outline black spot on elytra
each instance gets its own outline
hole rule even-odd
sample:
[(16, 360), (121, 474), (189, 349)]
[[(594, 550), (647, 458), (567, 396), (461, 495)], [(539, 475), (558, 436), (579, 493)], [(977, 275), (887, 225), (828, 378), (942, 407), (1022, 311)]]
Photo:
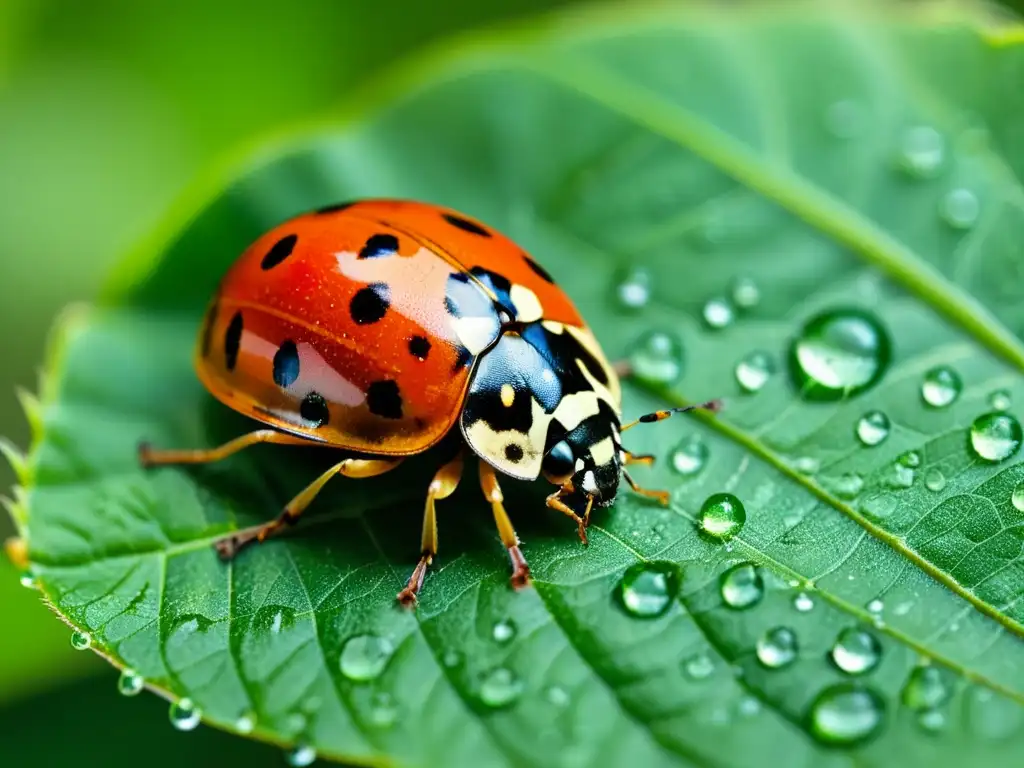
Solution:
[(368, 239), (359, 253), (358, 258), (363, 259), (382, 257), (396, 254), (399, 247), (398, 239), (394, 235), (388, 234), (375, 234)]
[(201, 350), (203, 357), (208, 357), (212, 346), (212, 336), (218, 312), (218, 306), (215, 300), (208, 308), (203, 323)]
[(512, 463), (517, 463), (522, 460), (524, 453), (522, 447), (517, 444), (511, 444), (506, 445), (504, 450), (505, 458)]
[(339, 212), (355, 204), (355, 201), (350, 201), (346, 202), (342, 202), (329, 205), (319, 208), (314, 212), (318, 214), (329, 214)]
[(367, 391), (367, 404), (370, 412), (383, 418), (402, 419), (402, 401), (397, 382), (390, 380), (382, 380), (371, 383)]
[(457, 357), (453, 367), (453, 372), (457, 373), (469, 365), (473, 358), (467, 347), (459, 346)]
[(225, 336), (224, 342), (225, 364), (228, 371), (233, 371), (236, 365), (239, 352), (243, 327), (243, 320), (241, 312), (237, 311), (228, 326)]
[(527, 265), (540, 277), (547, 282), (553, 284), (555, 281), (547, 270), (529, 256), (524, 253), (523, 257)]
[(294, 234), (290, 234), (278, 240), (263, 257), (261, 264), (262, 270), (268, 270), (278, 265), (289, 256), (290, 256), (298, 240), (298, 236)]
[(322, 427), (328, 424), (330, 415), (327, 404), (323, 396), (316, 392), (311, 392), (303, 398), (300, 407), (300, 414), (302, 418), (312, 423), (313, 427)]
[(287, 340), (279, 347), (273, 358), (273, 380), (280, 388), (287, 388), (293, 384), (299, 376), (300, 370), (300, 361), (295, 341)]
[(464, 231), (483, 237), (492, 237), (491, 233), (476, 223), (457, 215), (445, 213), (443, 217), (447, 222)]
[(409, 338), (408, 347), (411, 355), (421, 360), (426, 360), (431, 348), (431, 343), (426, 337), (417, 335)]
[(390, 306), (390, 291), (388, 285), (382, 282), (375, 282), (361, 289), (354, 295), (350, 303), (350, 313), (354, 322), (359, 325), (371, 324), (380, 320), (387, 312)]

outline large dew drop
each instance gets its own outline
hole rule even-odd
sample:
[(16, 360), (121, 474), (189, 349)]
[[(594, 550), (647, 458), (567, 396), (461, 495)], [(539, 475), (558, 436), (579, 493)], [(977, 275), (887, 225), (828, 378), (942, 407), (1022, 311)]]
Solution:
[(727, 606), (739, 610), (750, 608), (760, 602), (764, 595), (764, 583), (761, 573), (752, 563), (741, 563), (732, 567), (722, 575), (720, 582), (720, 589), (722, 600)]
[(881, 444), (889, 436), (891, 425), (889, 418), (881, 411), (874, 410), (864, 414), (857, 423), (855, 430), (858, 438), (863, 445), (871, 447)]
[(755, 393), (762, 389), (774, 372), (774, 364), (766, 352), (756, 351), (747, 355), (737, 363), (735, 370), (735, 378), (742, 389), (748, 393)]
[(142, 676), (130, 668), (125, 668), (120, 674), (117, 685), (117, 689), (120, 694), (126, 696), (134, 696), (140, 693), (145, 687), (145, 682)]
[(746, 513), (742, 502), (734, 495), (727, 493), (717, 493), (707, 498), (701, 508), (698, 524), (701, 531), (717, 539), (725, 541), (732, 538), (740, 532), (746, 520)]
[(90, 648), (92, 644), (92, 636), (87, 632), (77, 630), (72, 633), (70, 641), (73, 648), (77, 650), (86, 650)]
[(859, 675), (868, 673), (877, 666), (881, 658), (882, 649), (880, 643), (874, 635), (865, 630), (853, 628), (847, 628), (838, 635), (830, 652), (831, 659), (837, 668), (850, 675)]
[(169, 718), (171, 723), (177, 730), (184, 731), (192, 731), (201, 723), (201, 712), (196, 706), (192, 700), (188, 698), (182, 698), (170, 705), (169, 712)]
[(953, 692), (949, 673), (942, 668), (934, 665), (916, 666), (910, 674), (904, 687), (901, 695), (903, 703), (909, 708), (917, 712), (934, 709), (945, 703), (951, 696)]
[(794, 662), (797, 658), (799, 647), (797, 637), (794, 631), (786, 627), (776, 627), (769, 630), (756, 642), (756, 655), (760, 663), (764, 666), (771, 669), (780, 669)]
[(352, 637), (346, 641), (341, 653), (339, 663), (340, 669), (343, 675), (350, 680), (358, 682), (363, 682), (375, 679), (384, 671), (394, 652), (394, 646), (390, 640), (374, 635), (366, 634)]
[(810, 707), (807, 717), (808, 724), (811, 734), (822, 743), (839, 746), (850, 746), (861, 743), (877, 733), (883, 723), (885, 712), (884, 703), (880, 696), (870, 689), (858, 687), (848, 682), (829, 686), (819, 694)]
[(1001, 412), (990, 412), (978, 417), (972, 424), (970, 431), (970, 444), (975, 454), (984, 461), (997, 462), (1007, 459), (1017, 452), (1024, 436), (1020, 423), (1014, 416)]
[(953, 369), (946, 366), (941, 366), (930, 370), (924, 376), (921, 389), (922, 397), (926, 404), (935, 408), (944, 408), (955, 402), (961, 392), (962, 384), (959, 376)]
[(679, 591), (680, 585), (679, 569), (675, 564), (667, 562), (637, 563), (627, 569), (619, 583), (618, 594), (621, 605), (629, 615), (639, 618), (654, 618), (662, 615), (668, 610)]
[(285, 757), (287, 764), (293, 768), (305, 768), (313, 764), (317, 758), (317, 754), (314, 748), (305, 744), (299, 744), (286, 752)]
[(666, 332), (652, 331), (642, 336), (635, 345), (630, 357), (630, 363), (633, 374), (641, 380), (660, 386), (667, 386), (675, 382), (681, 374), (683, 361), (683, 348), (677, 337)]
[(792, 343), (790, 358), (792, 375), (802, 397), (813, 400), (837, 400), (866, 390), (879, 380), (887, 368), (890, 358), (890, 342), (884, 329), (874, 316), (860, 310), (845, 309), (821, 313), (810, 320)]
[(734, 318), (732, 307), (722, 298), (714, 298), (707, 301), (703, 308), (703, 318), (707, 326), (713, 329), (721, 329), (731, 324)]

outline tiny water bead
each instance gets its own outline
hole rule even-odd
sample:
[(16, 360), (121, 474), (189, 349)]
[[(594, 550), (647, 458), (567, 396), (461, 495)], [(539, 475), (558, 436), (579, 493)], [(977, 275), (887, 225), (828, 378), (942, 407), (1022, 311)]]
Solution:
[(617, 286), (617, 296), (619, 303), (623, 308), (633, 310), (642, 308), (647, 304), (650, 298), (652, 279), (649, 271), (641, 267), (636, 267), (629, 270)]
[(819, 314), (808, 321), (792, 343), (790, 354), (792, 375), (802, 397), (813, 400), (837, 400), (866, 390), (879, 380), (888, 366), (890, 357), (890, 342), (886, 332), (878, 320), (872, 315), (857, 309), (840, 309)]
[(676, 336), (662, 331), (652, 331), (643, 335), (636, 343), (630, 357), (631, 368), (634, 375), (642, 380), (655, 385), (666, 386), (676, 381), (682, 373), (683, 351), (681, 343)]
[(1024, 481), (1017, 484), (1012, 493), (1011, 497), (1011, 501), (1014, 507), (1019, 511), (1024, 511)]
[(868, 631), (855, 628), (847, 628), (838, 635), (830, 653), (831, 659), (837, 668), (850, 675), (860, 675), (871, 671), (877, 666), (881, 658), (882, 648), (877, 638)]
[(800, 592), (793, 598), (793, 605), (796, 611), (803, 613), (811, 611), (814, 606), (814, 601), (806, 592)]
[(548, 702), (557, 707), (562, 708), (568, 705), (571, 700), (569, 693), (563, 688), (557, 685), (549, 687), (546, 691), (545, 695)]
[(806, 475), (814, 475), (821, 469), (821, 462), (818, 458), (810, 456), (802, 456), (794, 459), (793, 466), (797, 472)]
[(738, 277), (732, 282), (730, 293), (733, 305), (741, 309), (750, 309), (756, 306), (760, 300), (760, 289), (753, 279), (745, 277)]
[(658, 561), (634, 564), (627, 569), (619, 583), (618, 594), (621, 604), (629, 615), (639, 618), (655, 618), (664, 614), (670, 607), (680, 588), (680, 576), (678, 567), (673, 563)]
[(988, 403), (991, 408), (997, 411), (1004, 411), (1009, 409), (1012, 403), (1010, 394), (1006, 389), (1001, 389), (992, 392), (988, 398)]
[(1006, 459), (1015, 454), (1019, 448), (1024, 435), (1020, 424), (1014, 416), (1001, 412), (991, 412), (982, 415), (975, 419), (970, 428), (970, 444), (977, 456), (985, 461), (998, 462)]
[(491, 708), (502, 708), (510, 705), (518, 699), (523, 690), (523, 685), (520, 679), (510, 670), (502, 667), (491, 670), (482, 677), (479, 688), (479, 697), (482, 703)]
[(897, 458), (897, 463), (903, 467), (916, 469), (921, 465), (922, 459), (920, 453), (912, 450), (900, 454)]
[(238, 733), (246, 735), (252, 733), (255, 729), (257, 721), (256, 715), (250, 712), (245, 712), (239, 716), (235, 722), (234, 727)]
[(732, 567), (721, 576), (720, 585), (720, 591), (723, 602), (729, 607), (739, 610), (750, 608), (760, 602), (764, 595), (764, 581), (760, 572), (752, 563), (741, 563)]
[(717, 493), (707, 498), (702, 505), (698, 524), (701, 531), (717, 539), (724, 541), (732, 538), (740, 532), (746, 520), (746, 511), (741, 501), (734, 495), (727, 493)]
[(24, 572), (19, 578), (19, 582), (22, 587), (29, 589), (38, 589), (39, 587), (38, 583), (33, 575), (28, 572)]
[(977, 221), (981, 207), (979, 199), (973, 191), (963, 188), (956, 188), (951, 190), (945, 195), (940, 204), (940, 214), (943, 220), (951, 227), (955, 229), (964, 230), (971, 228)]
[(708, 460), (709, 452), (707, 445), (699, 435), (690, 435), (682, 439), (673, 450), (671, 457), (671, 465), (678, 474), (685, 476), (692, 476), (698, 474), (704, 467)]
[(735, 377), (741, 388), (748, 393), (755, 393), (762, 389), (774, 372), (774, 364), (767, 353), (759, 351), (750, 353), (737, 363), (735, 370)]
[(71, 636), (70, 642), (72, 647), (77, 650), (86, 650), (90, 648), (92, 644), (92, 637), (88, 632), (77, 630), (75, 630)]
[(395, 650), (391, 641), (385, 638), (374, 635), (367, 634), (351, 637), (344, 643), (339, 662), (341, 673), (350, 680), (358, 682), (363, 682), (375, 679), (384, 671)]
[(170, 705), (169, 712), (169, 719), (174, 728), (180, 731), (192, 731), (201, 723), (201, 712), (196, 706), (192, 700), (188, 698), (182, 698)]
[(515, 623), (509, 619), (497, 622), (494, 626), (492, 632), (492, 636), (495, 641), (502, 644), (509, 642), (515, 637), (517, 629)]
[(930, 370), (925, 374), (922, 384), (921, 391), (922, 397), (926, 404), (934, 408), (944, 408), (956, 401), (962, 389), (962, 384), (959, 376), (953, 369), (946, 366), (940, 366)]
[(869, 447), (878, 446), (889, 436), (891, 425), (889, 418), (881, 411), (875, 410), (864, 414), (856, 424), (856, 434), (861, 443)]
[(852, 473), (845, 473), (837, 477), (829, 478), (823, 481), (825, 487), (841, 499), (852, 499), (858, 496), (862, 492), (865, 483), (863, 478), (858, 474)]
[(937, 468), (930, 468), (925, 474), (924, 481), (927, 489), (934, 492), (939, 492), (945, 489), (947, 481), (945, 476), (942, 471)]
[(906, 129), (901, 137), (898, 163), (900, 168), (913, 177), (922, 178), (931, 178), (937, 175), (945, 161), (945, 142), (941, 134), (932, 127), (921, 125)]
[(117, 689), (120, 694), (126, 696), (134, 696), (140, 693), (144, 689), (145, 685), (144, 678), (131, 668), (124, 668), (120, 674), (117, 684)]
[(458, 666), (462, 663), (462, 655), (457, 651), (453, 649), (449, 649), (443, 654), (442, 661), (443, 665), (447, 668), (452, 669)]
[(733, 320), (733, 311), (731, 306), (722, 298), (717, 297), (707, 301), (704, 306), (702, 312), (703, 318), (708, 327), (715, 329), (720, 329), (729, 325)]
[(370, 720), (371, 724), (378, 728), (389, 728), (398, 720), (398, 708), (392, 696), (386, 692), (376, 692), (372, 699), (370, 714)]
[(881, 614), (884, 609), (884, 604), (882, 600), (876, 598), (870, 601), (867, 605), (867, 610), (871, 613), (876, 615)]
[(687, 676), (694, 680), (702, 680), (708, 678), (714, 671), (714, 662), (710, 655), (705, 652), (701, 652), (689, 657), (683, 661), (683, 669)]
[(779, 669), (787, 666), (796, 660), (798, 653), (798, 640), (794, 631), (786, 627), (776, 627), (769, 630), (758, 639), (756, 646), (756, 655), (760, 663), (767, 668), (774, 669)]
[(934, 665), (916, 666), (910, 674), (902, 691), (901, 697), (904, 704), (910, 709), (918, 712), (933, 709), (942, 705), (951, 697), (953, 692), (949, 674), (943, 669)]
[(859, 687), (850, 683), (840, 683), (826, 688), (816, 697), (809, 710), (807, 720), (811, 734), (822, 743), (838, 746), (850, 746), (861, 743), (877, 733), (883, 723), (885, 714), (884, 700), (871, 689)]
[(918, 725), (923, 729), (930, 732), (936, 732), (940, 731), (945, 727), (947, 722), (945, 713), (941, 710), (937, 709), (925, 710), (919, 713), (917, 719)]
[(316, 760), (317, 754), (314, 748), (305, 744), (299, 744), (286, 752), (285, 757), (287, 764), (293, 768), (304, 768), (313, 764)]

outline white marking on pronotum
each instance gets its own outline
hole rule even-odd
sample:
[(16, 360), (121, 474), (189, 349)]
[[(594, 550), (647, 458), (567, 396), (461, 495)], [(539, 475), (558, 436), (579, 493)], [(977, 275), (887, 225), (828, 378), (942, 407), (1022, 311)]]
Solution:
[(516, 310), (516, 319), (520, 322), (529, 323), (540, 319), (544, 313), (538, 298), (534, 292), (523, 285), (513, 284), (510, 289), (509, 295)]
[(606, 437), (591, 446), (590, 452), (595, 464), (599, 466), (612, 462), (614, 458), (614, 447), (610, 437)]

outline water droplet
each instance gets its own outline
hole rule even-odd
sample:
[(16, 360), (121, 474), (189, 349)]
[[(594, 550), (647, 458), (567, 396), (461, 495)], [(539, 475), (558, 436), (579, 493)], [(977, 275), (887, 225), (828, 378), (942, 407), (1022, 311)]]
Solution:
[(917, 721), (920, 727), (929, 732), (937, 732), (942, 730), (946, 724), (946, 718), (945, 713), (937, 709), (923, 710), (918, 714)]
[(889, 363), (890, 343), (887, 334), (877, 319), (868, 313), (852, 309), (845, 309), (822, 313), (809, 320), (791, 346), (791, 370), (802, 397), (813, 400), (835, 400), (864, 391), (880, 379)]
[(479, 691), (480, 700), (486, 705), (493, 708), (500, 708), (512, 704), (521, 695), (523, 688), (522, 682), (507, 668), (499, 667), (485, 674), (481, 680)]
[(459, 666), (462, 661), (462, 656), (458, 651), (451, 649), (445, 652), (442, 658), (442, 662), (446, 668), (450, 669)]
[(723, 602), (731, 608), (742, 610), (756, 605), (764, 597), (764, 582), (760, 572), (752, 563), (739, 563), (721, 575), (720, 589)]
[(667, 611), (678, 593), (680, 585), (680, 577), (678, 568), (675, 564), (667, 562), (636, 563), (627, 569), (619, 583), (618, 592), (621, 604), (630, 615), (640, 618), (654, 618), (662, 615)]
[(623, 308), (634, 310), (644, 307), (648, 302), (650, 298), (652, 278), (648, 270), (640, 267), (635, 267), (629, 271), (618, 285), (617, 290), (618, 301)]
[(744, 309), (749, 309), (754, 307), (760, 302), (760, 290), (758, 286), (752, 279), (744, 277), (738, 277), (732, 283), (730, 292), (733, 304), (739, 308)]
[(934, 492), (941, 492), (946, 486), (946, 479), (942, 471), (937, 468), (930, 468), (925, 474), (924, 481), (927, 489)]
[(773, 669), (783, 668), (796, 660), (798, 652), (798, 640), (794, 631), (786, 627), (776, 627), (769, 630), (756, 642), (756, 654), (758, 659), (763, 666)]
[(944, 221), (951, 227), (955, 229), (965, 230), (971, 228), (977, 221), (980, 211), (980, 202), (976, 194), (970, 190), (963, 188), (956, 188), (949, 191), (944, 197), (940, 205), (940, 213)]
[(885, 712), (884, 703), (880, 696), (870, 689), (858, 687), (850, 683), (843, 683), (829, 686), (817, 696), (809, 709), (808, 720), (812, 735), (821, 742), (833, 745), (849, 746), (863, 742), (878, 731), (883, 722)]
[(285, 757), (287, 764), (293, 768), (304, 768), (313, 764), (317, 757), (315, 749), (309, 745), (303, 744), (298, 744), (286, 752)]
[(92, 636), (87, 632), (77, 630), (72, 633), (70, 641), (73, 648), (77, 650), (86, 650), (90, 648), (92, 644)]
[(145, 682), (142, 676), (130, 668), (124, 668), (120, 674), (117, 685), (117, 689), (120, 694), (126, 696), (134, 696), (140, 693), (145, 687)]
[(389, 728), (398, 720), (398, 709), (392, 696), (386, 692), (376, 692), (372, 699), (372, 704), (370, 712), (370, 720), (371, 724), (378, 728)]
[(169, 712), (169, 719), (174, 728), (180, 731), (192, 731), (201, 723), (201, 712), (196, 706), (192, 700), (188, 698), (182, 698), (170, 705)]
[(774, 365), (767, 353), (756, 351), (749, 354), (737, 363), (735, 370), (735, 377), (741, 388), (748, 393), (758, 392), (770, 378), (774, 372)]
[(794, 469), (798, 472), (805, 475), (815, 475), (820, 469), (821, 463), (818, 458), (809, 456), (802, 456), (794, 460), (793, 465)]
[(842, 671), (850, 675), (860, 675), (869, 672), (875, 668), (881, 659), (882, 648), (876, 637), (865, 630), (854, 628), (847, 628), (838, 635), (830, 653), (833, 663)]
[(722, 541), (730, 539), (739, 533), (745, 523), (746, 515), (745, 509), (741, 501), (734, 495), (727, 493), (718, 493), (707, 497), (700, 510), (699, 527), (703, 532)]
[(710, 655), (705, 652), (700, 652), (684, 660), (683, 665), (684, 672), (692, 679), (697, 680), (705, 679), (711, 675), (714, 670), (714, 662)]
[(998, 462), (1006, 459), (1015, 454), (1020, 446), (1023, 435), (1020, 423), (1011, 415), (1000, 412), (991, 412), (982, 415), (975, 419), (970, 429), (970, 444), (979, 458), (992, 462)]
[(891, 427), (889, 418), (883, 412), (875, 410), (864, 414), (857, 423), (856, 432), (858, 439), (866, 446), (872, 447), (880, 444), (888, 437)]
[(709, 453), (706, 443), (699, 435), (692, 435), (682, 439), (673, 450), (671, 457), (671, 463), (674, 470), (681, 475), (690, 476), (698, 474), (706, 464)]
[(920, 453), (912, 450), (902, 453), (897, 457), (897, 461), (901, 466), (909, 468), (917, 468), (921, 465), (922, 459)]
[(793, 598), (793, 606), (798, 612), (805, 613), (811, 611), (814, 606), (813, 600), (809, 595), (804, 592), (800, 592)]
[(38, 583), (34, 577), (30, 572), (24, 572), (19, 578), (19, 582), (22, 587), (29, 589), (39, 589)]
[(748, 717), (758, 714), (761, 709), (761, 704), (759, 700), (752, 696), (745, 696), (739, 703), (737, 707), (738, 713), (743, 716)]
[(898, 489), (911, 488), (916, 478), (916, 470), (897, 459), (891, 466), (888, 472), (883, 478), (884, 482), (888, 487)]
[(567, 691), (563, 688), (559, 686), (552, 686), (546, 690), (546, 699), (553, 705), (560, 708), (567, 706), (570, 702), (570, 697)]
[(863, 109), (858, 103), (852, 100), (845, 99), (833, 103), (826, 108), (824, 120), (826, 130), (835, 137), (841, 139), (851, 139), (861, 134), (865, 123), (865, 117)]
[(882, 600), (876, 598), (870, 601), (867, 605), (867, 610), (871, 613), (876, 615), (881, 613), (884, 608), (884, 604)]
[(493, 639), (497, 642), (503, 644), (512, 640), (515, 636), (517, 629), (515, 623), (509, 619), (497, 622), (494, 626), (492, 632)]
[(941, 366), (930, 370), (925, 374), (921, 388), (922, 397), (927, 404), (935, 408), (943, 408), (948, 406), (956, 400), (962, 390), (962, 384), (959, 376), (951, 367)]
[(1024, 511), (1024, 481), (1018, 483), (1012, 492), (1011, 499), (1013, 506), (1019, 511)]
[(864, 479), (859, 475), (855, 473), (846, 473), (837, 477), (823, 479), (823, 485), (838, 497), (844, 499), (852, 499), (858, 496), (864, 488)]
[(352, 637), (345, 642), (340, 657), (340, 668), (343, 675), (353, 681), (362, 682), (375, 679), (384, 671), (395, 649), (390, 640), (374, 635), (365, 634)]
[(904, 131), (900, 144), (899, 166), (909, 175), (920, 178), (931, 178), (936, 176), (942, 167), (945, 154), (945, 142), (941, 134), (930, 126), (915, 126)]
[(635, 345), (630, 357), (630, 362), (634, 375), (642, 380), (655, 385), (666, 386), (676, 381), (682, 372), (683, 352), (681, 342), (673, 335), (659, 331), (652, 331), (643, 335)]
[(236, 731), (241, 734), (250, 734), (255, 730), (257, 719), (254, 713), (249, 712), (245, 712), (238, 717), (234, 725)]
[(991, 408), (997, 411), (1004, 411), (1009, 409), (1012, 403), (1010, 394), (1006, 389), (1001, 389), (993, 392), (989, 395), (988, 402)]
[(710, 328), (717, 329), (723, 328), (729, 325), (733, 320), (733, 312), (732, 308), (724, 299), (716, 297), (707, 301), (704, 306), (702, 314), (705, 322)]
[(952, 689), (948, 673), (942, 668), (932, 665), (926, 665), (916, 667), (912, 670), (902, 691), (902, 701), (909, 708), (917, 712), (936, 708), (945, 703), (952, 696)]

